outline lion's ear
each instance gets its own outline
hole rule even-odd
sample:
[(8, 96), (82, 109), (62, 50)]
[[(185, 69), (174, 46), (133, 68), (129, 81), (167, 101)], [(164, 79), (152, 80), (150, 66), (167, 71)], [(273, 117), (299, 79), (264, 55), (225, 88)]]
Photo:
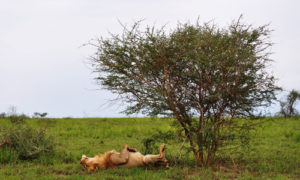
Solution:
[(87, 158), (86, 155), (82, 155), (82, 158)]

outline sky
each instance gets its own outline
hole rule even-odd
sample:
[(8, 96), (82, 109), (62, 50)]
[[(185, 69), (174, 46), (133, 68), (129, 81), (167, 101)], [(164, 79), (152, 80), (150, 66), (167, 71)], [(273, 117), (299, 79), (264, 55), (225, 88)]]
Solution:
[[(278, 79), (277, 84), (282, 87), (286, 92), (293, 89), (300, 90), (300, 60), (299, 56), (300, 48), (300, 0), (212, 0), (208, 1), (196, 0), (115, 0), (6, 0), (0, 0), (0, 113), (9, 111), (12, 106), (16, 107), (18, 113), (24, 113), (31, 116), (34, 112), (47, 112), (49, 117), (122, 117), (126, 115), (119, 113), (127, 106), (121, 102), (110, 101), (117, 96), (103, 89), (94, 81), (95, 75), (89, 65), (89, 57), (95, 53), (95, 48), (83, 45), (92, 39), (102, 37), (109, 37), (109, 32), (117, 34), (122, 32), (122, 28), (119, 22), (130, 25), (135, 21), (144, 19), (143, 24), (154, 25), (158, 27), (164, 25), (170, 29), (175, 28), (178, 22), (194, 22), (198, 17), (202, 23), (212, 20), (221, 27), (225, 27), (242, 14), (244, 22), (258, 26), (270, 23), (270, 28), (274, 30), (271, 39), (274, 44), (271, 57), (274, 61), (269, 69)], [(275, 112), (279, 108), (275, 106), (271, 111)]]

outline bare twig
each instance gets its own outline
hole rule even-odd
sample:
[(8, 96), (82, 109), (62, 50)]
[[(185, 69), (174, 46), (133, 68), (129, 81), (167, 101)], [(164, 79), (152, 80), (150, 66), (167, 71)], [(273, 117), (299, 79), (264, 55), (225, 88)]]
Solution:
[(183, 142), (180, 146), (178, 150), (179, 156), (179, 158), (177, 159), (181, 160), (182, 156), (181, 151), (183, 147), (184, 143), (185, 144), (187, 137), (188, 136), (186, 136)]

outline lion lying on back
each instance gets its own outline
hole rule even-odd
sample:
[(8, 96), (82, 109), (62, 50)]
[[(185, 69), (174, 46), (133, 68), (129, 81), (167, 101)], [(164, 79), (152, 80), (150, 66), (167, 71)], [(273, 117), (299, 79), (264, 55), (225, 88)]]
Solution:
[(149, 154), (147, 155), (143, 155), (134, 148), (131, 147), (127, 145), (124, 145), (120, 153), (115, 151), (116, 150), (109, 151), (101, 155), (98, 155), (92, 158), (87, 157), (83, 154), (82, 156), (80, 164), (81, 164), (90, 171), (92, 171), (97, 168), (100, 167), (101, 169), (114, 168), (129, 168), (139, 166), (144, 166), (148, 165), (161, 166), (168, 168), (168, 162), (165, 157), (164, 151), (165, 147), (165, 144), (162, 144), (160, 148), (160, 154), (156, 155)]

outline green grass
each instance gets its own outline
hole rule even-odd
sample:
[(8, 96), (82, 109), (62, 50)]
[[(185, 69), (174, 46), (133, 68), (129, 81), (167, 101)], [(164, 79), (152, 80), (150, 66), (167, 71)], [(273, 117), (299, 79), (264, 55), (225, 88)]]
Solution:
[[(183, 159), (181, 163), (172, 165), (168, 170), (163, 169), (145, 168), (120, 169), (100, 170), (89, 174), (79, 163), (82, 153), (91, 156), (113, 149), (119, 151), (125, 143), (134, 146), (139, 150), (143, 149), (142, 139), (150, 136), (158, 130), (167, 131), (172, 128), (168, 119), (134, 118), (85, 118), (83, 119), (29, 119), (25, 122), (30, 126), (37, 128), (43, 128), (47, 127), (47, 134), (54, 137), (56, 143), (55, 154), (48, 156), (43, 156), (36, 160), (30, 161), (21, 161), (16, 159), (10, 152), (8, 148), (0, 148), (0, 179), (112, 179), (149, 179), (153, 180), (158, 179), (300, 179), (300, 119), (294, 118), (285, 119), (283, 118), (275, 118), (271, 121), (266, 122), (252, 134), (251, 150), (247, 151), (243, 155), (226, 153), (219, 155), (223, 159), (222, 163), (218, 163), (211, 167), (207, 168), (196, 167), (191, 154), (183, 154)], [(180, 144), (172, 142), (167, 142), (166, 156), (170, 159), (175, 159), (179, 157), (178, 150)], [(0, 119), (0, 132), (13, 126), (8, 119)], [(9, 157), (10, 161), (4, 159)]]

